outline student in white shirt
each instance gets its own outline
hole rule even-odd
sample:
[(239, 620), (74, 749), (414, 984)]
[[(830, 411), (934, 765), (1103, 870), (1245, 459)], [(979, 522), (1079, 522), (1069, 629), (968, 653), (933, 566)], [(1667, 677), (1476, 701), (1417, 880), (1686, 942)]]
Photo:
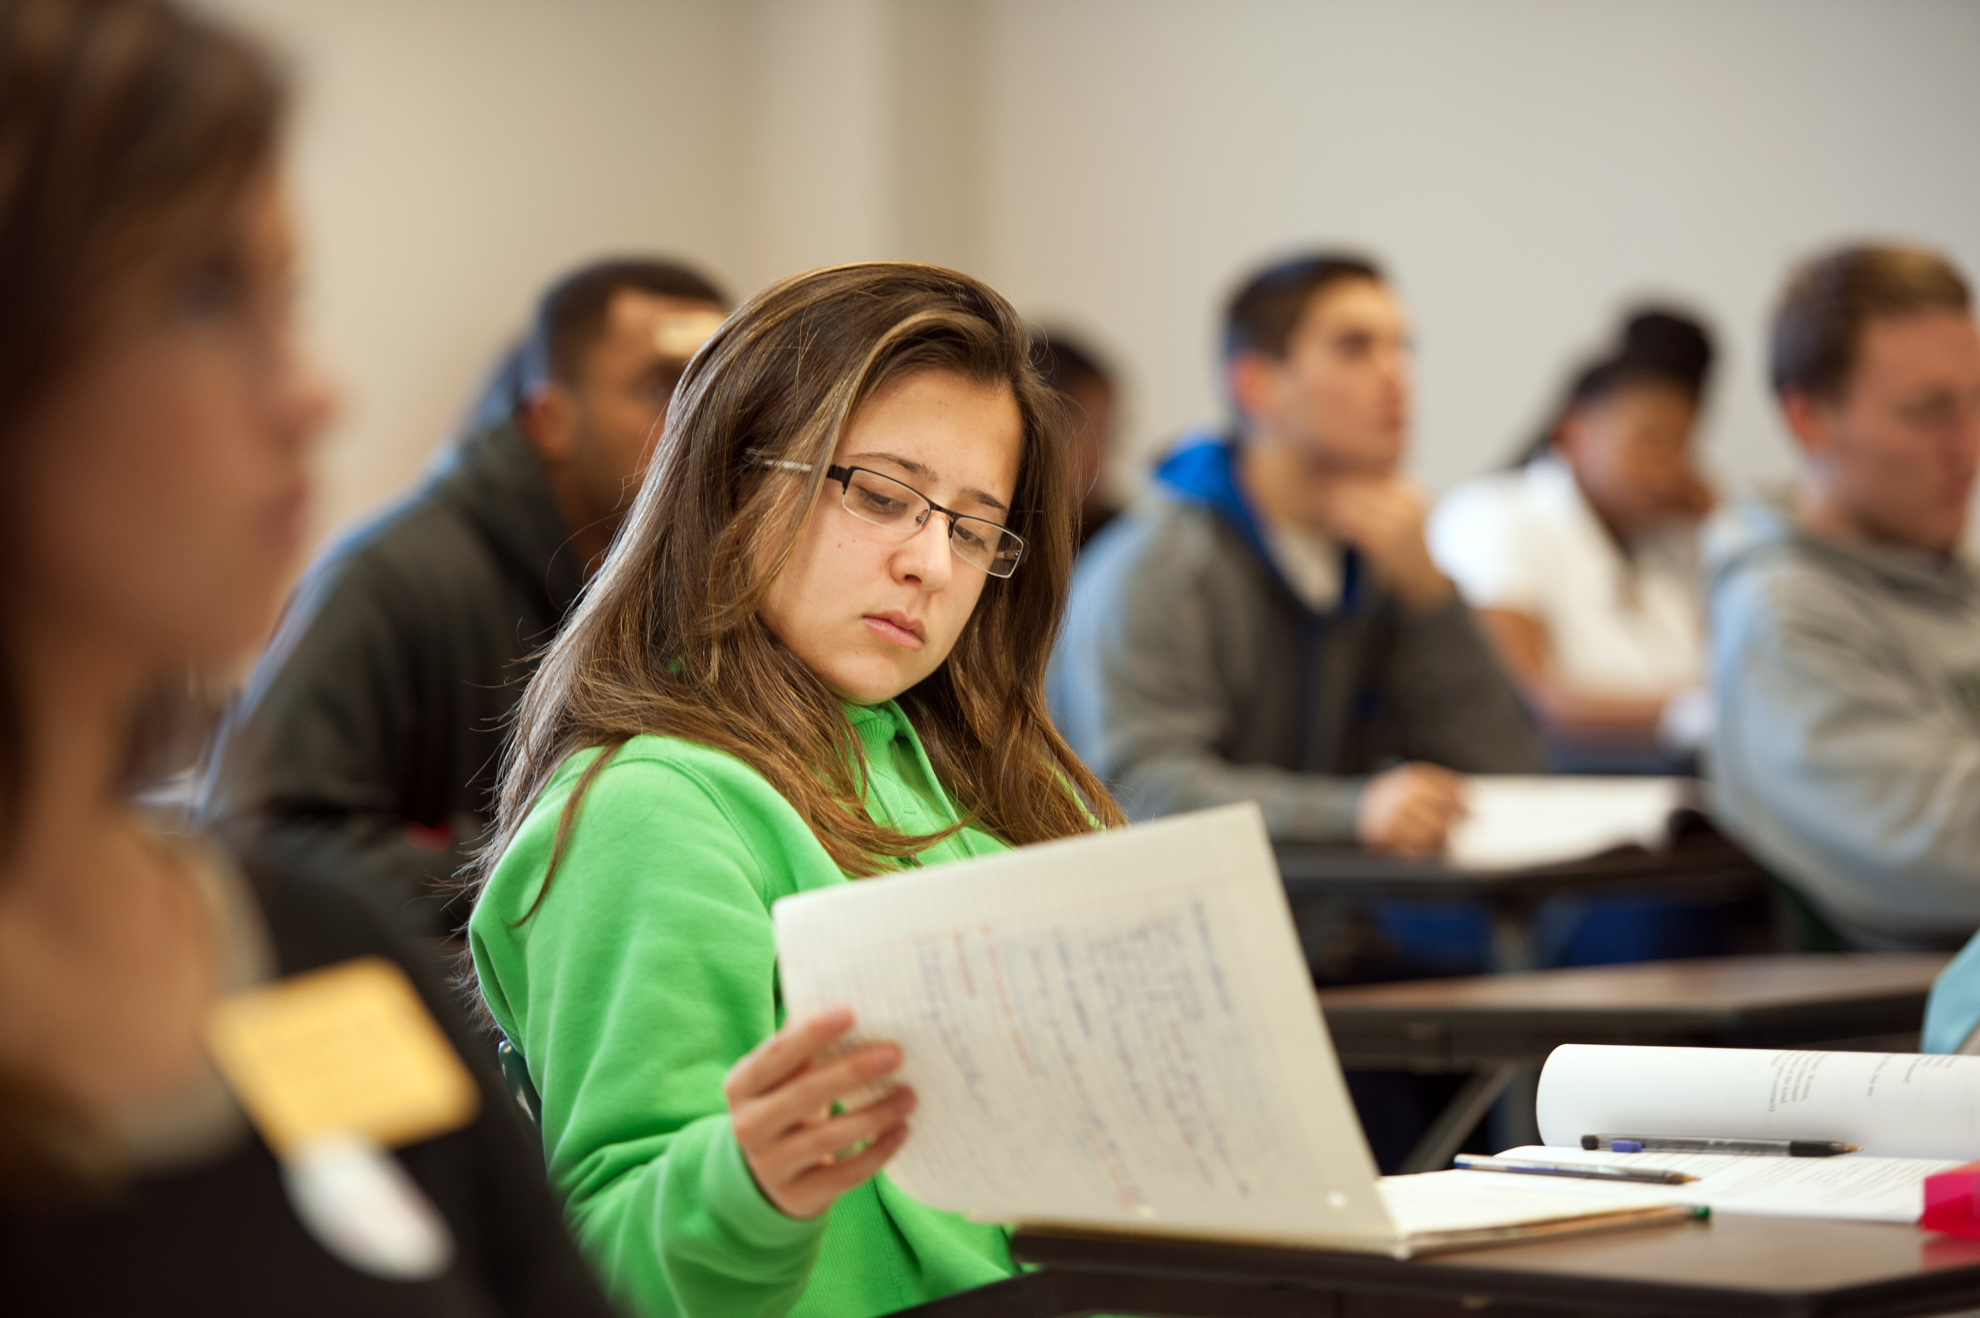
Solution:
[(1693, 463), (1692, 439), (1713, 357), (1704, 327), (1684, 316), (1650, 309), (1630, 316), (1617, 347), (1579, 372), (1553, 420), (1517, 466), (1469, 480), (1444, 498), (1428, 525), (1432, 554), (1469, 601), (1546, 736), (1558, 767), (1647, 768), (1664, 766), (1702, 730), (1704, 637), (1696, 558), (1697, 525), (1714, 497)]

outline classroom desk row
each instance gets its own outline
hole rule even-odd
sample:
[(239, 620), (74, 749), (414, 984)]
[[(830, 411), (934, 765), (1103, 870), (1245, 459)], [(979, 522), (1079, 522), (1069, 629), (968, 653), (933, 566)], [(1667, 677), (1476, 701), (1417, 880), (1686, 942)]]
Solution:
[(1319, 1000), (1343, 1068), (1470, 1075), (1397, 1170), (1411, 1172), (1443, 1169), (1490, 1108), (1520, 1075), (1533, 1075), (1555, 1047), (1568, 1043), (1915, 1052), (1929, 988), (1949, 958), (1945, 954), (1867, 953), (1715, 958), (1322, 989)]
[(902, 1312), (904, 1318), (1062, 1318), (1103, 1313), (1168, 1318), (1462, 1318), (1481, 1313), (1506, 1318), (1608, 1314), (1658, 1318), (1899, 1318), (1980, 1308), (1980, 1241), (1938, 1236), (1912, 1227), (1721, 1214), (1709, 1221), (1478, 1250), (1404, 1261), (1369, 1254), (1114, 1238), (1022, 1229), (1013, 1239), (1013, 1255), (1038, 1271)]
[(1549, 898), (1644, 891), (1710, 903), (1749, 902), (1769, 894), (1766, 872), (1694, 810), (1674, 815), (1671, 842), (1656, 852), (1633, 846), (1573, 861), (1514, 870), (1467, 870), (1438, 859), (1406, 859), (1335, 846), (1280, 844), (1275, 848), (1290, 905), (1407, 900), (1467, 899), (1483, 903), (1491, 918), (1493, 976), (1325, 991), (1322, 997), (1344, 1068), (1470, 1074), (1398, 1170), (1423, 1171), (1446, 1166), (1489, 1109), (1499, 1103), (1502, 1143), (1530, 1143), (1537, 1069), (1554, 1046), (1570, 1042), (1714, 1046), (1914, 1049), (1928, 987), (1944, 958), (1878, 962), (1786, 957), (1717, 958), (1659, 971), (1638, 966), (1535, 975), (1530, 930), (1534, 914)]
[(1467, 899), (1482, 902), (1490, 916), (1493, 970), (1518, 973), (1536, 967), (1531, 937), (1531, 920), (1540, 906), (1552, 897), (1647, 891), (1708, 902), (1731, 902), (1767, 892), (1767, 874), (1742, 850), (1693, 815), (1691, 825), (1677, 832), (1666, 849), (1623, 848), (1583, 859), (1522, 869), (1480, 871), (1457, 868), (1439, 859), (1404, 858), (1338, 846), (1279, 844), (1274, 849), (1292, 908), (1315, 902)]

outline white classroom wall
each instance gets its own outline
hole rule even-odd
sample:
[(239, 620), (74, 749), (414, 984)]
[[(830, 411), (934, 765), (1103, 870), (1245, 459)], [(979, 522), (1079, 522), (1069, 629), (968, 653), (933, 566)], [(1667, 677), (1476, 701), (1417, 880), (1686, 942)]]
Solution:
[(1501, 459), (1528, 433), (1569, 364), (1636, 294), (1671, 296), (1708, 315), (1727, 349), (1706, 442), (1713, 465), (1742, 486), (1790, 469), (1761, 386), (1761, 322), (1787, 262), (1838, 238), (1888, 234), (1926, 240), (1980, 271), (1980, 172), (1969, 163), (1980, 114), (1980, 6), (1961, 0), (1025, 0), (207, 0), (254, 23), (289, 54), (302, 84), (295, 173), (310, 257), (310, 324), (348, 399), (327, 453), (319, 530), (343, 523), (401, 488), (443, 438), (485, 362), (517, 329), (538, 286), (561, 267), (604, 250), (656, 249), (693, 257), (739, 294), (807, 264), (895, 255), (954, 263), (987, 277), (1030, 313), (1087, 330), (1125, 373), (1130, 409), (1123, 485), (1179, 429), (1220, 415), (1211, 355), (1217, 303), (1239, 271), (1260, 258), (1318, 242), (1341, 242), (1382, 256), (1411, 304), (1419, 336), (1416, 473), (1435, 490)]

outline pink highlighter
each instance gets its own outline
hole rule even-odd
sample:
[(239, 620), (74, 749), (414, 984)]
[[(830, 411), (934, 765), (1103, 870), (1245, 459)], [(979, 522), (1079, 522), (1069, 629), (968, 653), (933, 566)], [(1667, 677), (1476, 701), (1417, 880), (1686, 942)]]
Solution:
[(1968, 1238), (1980, 1238), (1980, 1162), (1970, 1162), (1954, 1169), (1927, 1177), (1924, 1184), (1925, 1207), (1918, 1224), (1925, 1229)]

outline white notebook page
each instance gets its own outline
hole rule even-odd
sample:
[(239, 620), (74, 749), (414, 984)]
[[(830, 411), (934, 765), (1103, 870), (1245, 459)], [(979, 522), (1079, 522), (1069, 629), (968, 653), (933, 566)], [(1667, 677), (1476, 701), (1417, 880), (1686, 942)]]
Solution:
[(887, 1174), (923, 1202), (985, 1220), (1134, 1225), (1167, 1230), (1392, 1245), (1397, 1234), (1376, 1189), (1376, 1174), (1318, 1011), (1258, 810), (1246, 804), (786, 898), (774, 907), (783, 989), (792, 1015), (844, 1004), (856, 1011), (858, 1038), (898, 1041), (906, 1058), (900, 1077), (921, 1096), (909, 1138)]
[(1923, 1179), (1959, 1165), (1958, 1161), (1878, 1157), (1856, 1154), (1826, 1158), (1656, 1153), (1630, 1154), (1533, 1146), (1511, 1150), (1499, 1156), (1511, 1159), (1615, 1165), (1681, 1171), (1701, 1178), (1677, 1186), (1616, 1184), (1575, 1179), (1478, 1172), (1454, 1172), (1478, 1185), (1515, 1180), (1549, 1192), (1604, 1196), (1623, 1202), (1705, 1204), (1720, 1212), (1914, 1224), (1923, 1210)]
[(1451, 864), (1470, 869), (1516, 868), (1574, 860), (1632, 843), (1654, 848), (1667, 840), (1671, 814), (1684, 802), (1687, 779), (1552, 776), (1482, 775), (1466, 779), (1465, 798), (1468, 815), (1451, 833), (1445, 855)]

